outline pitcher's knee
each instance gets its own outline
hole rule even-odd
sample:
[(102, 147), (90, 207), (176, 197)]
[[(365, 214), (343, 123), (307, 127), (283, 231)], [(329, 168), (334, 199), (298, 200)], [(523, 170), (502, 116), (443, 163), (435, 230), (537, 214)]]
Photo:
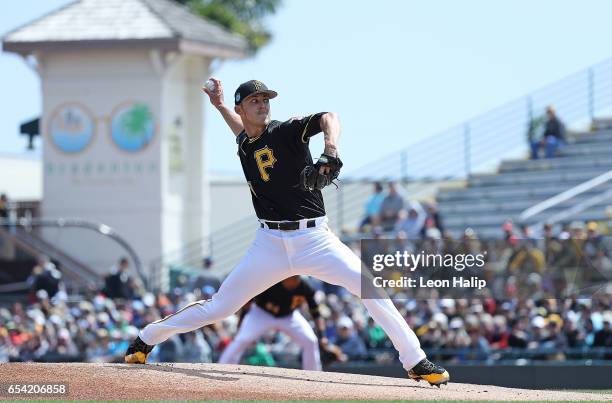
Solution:
[(225, 304), (214, 299), (200, 302), (200, 304), (203, 310), (205, 321), (211, 323), (217, 322), (224, 319), (229, 316), (233, 314), (240, 309), (240, 306), (237, 307), (232, 304)]
[(348, 276), (347, 276), (338, 284), (347, 290), (353, 295), (360, 298), (362, 291), (362, 281), (367, 281), (362, 279), (360, 273), (356, 273), (350, 272)]

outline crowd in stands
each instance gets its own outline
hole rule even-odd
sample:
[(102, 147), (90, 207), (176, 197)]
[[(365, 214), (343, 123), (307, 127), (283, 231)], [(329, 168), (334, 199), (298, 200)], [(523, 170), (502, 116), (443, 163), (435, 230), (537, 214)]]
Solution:
[[(129, 342), (136, 337), (138, 329), (151, 322), (174, 312), (185, 304), (205, 297), (198, 292), (186, 293), (179, 289), (169, 294), (154, 294), (145, 292), (139, 282), (127, 273), (127, 260), (121, 259), (119, 263), (107, 277), (103, 290), (93, 289), (75, 298), (66, 294), (60, 281), (56, 282), (59, 271), (49, 259), (41, 259), (28, 281), (32, 286), (32, 292), (27, 303), (16, 302), (10, 307), (0, 307), (0, 363), (11, 360), (115, 362), (121, 361)], [(180, 343), (169, 342), (156, 349), (154, 359), (164, 361), (205, 362), (211, 360), (211, 351), (209, 346), (219, 342), (216, 330), (204, 330), (186, 336)], [(213, 335), (208, 344), (203, 337), (206, 332)]]
[[(582, 357), (612, 359), (612, 292), (605, 288), (586, 296), (575, 295), (554, 299), (521, 298), (508, 293), (507, 298), (415, 299), (392, 293), (392, 299), (429, 354), (448, 361), (495, 360), (502, 358), (560, 359)], [(128, 261), (122, 258), (108, 276), (101, 290), (93, 289), (76, 299), (66, 295), (61, 283), (61, 274), (48, 259), (42, 258), (30, 278), (32, 293), (27, 304), (18, 303), (0, 309), (0, 362), (14, 360), (120, 362), (129, 342), (144, 325), (167, 315), (196, 300), (209, 298), (215, 291), (216, 284), (201, 279), (181, 279), (168, 294), (146, 292), (130, 274)], [(544, 228), (544, 237), (537, 239), (524, 227), (517, 229), (508, 221), (502, 228), (504, 239), (497, 245), (496, 264), (508, 271), (532, 270), (542, 265), (577, 265), (581, 255), (590, 256), (600, 264), (598, 272), (604, 274), (609, 288), (612, 269), (609, 251), (595, 223), (573, 223), (556, 231), (550, 226)], [(380, 327), (372, 321), (361, 302), (342, 288), (310, 279), (317, 291), (316, 296), (322, 315), (327, 321), (326, 337), (340, 346), (350, 360), (371, 360), (382, 362), (396, 359), (391, 343)], [(234, 315), (221, 322), (186, 334), (174, 336), (154, 349), (149, 361), (192, 362), (214, 362), (235, 333), (238, 325), (238, 316)], [(285, 334), (270, 332), (245, 355), (244, 361), (250, 364), (273, 365), (298, 365), (299, 349)], [(422, 221), (427, 222), (436, 210), (416, 210)], [(467, 231), (464, 240), (478, 241), (474, 234)], [(429, 228), (437, 228), (435, 218)], [(609, 350), (598, 353), (600, 346)]]
[[(407, 240), (398, 232), (395, 239), (386, 239), (386, 252), (397, 249), (420, 250), (427, 247), (428, 241), (437, 240), (443, 252), (456, 251), (475, 253), (487, 251), (489, 260), (486, 268), (497, 273), (504, 288), (493, 297), (486, 293), (477, 299), (432, 299), (425, 301), (406, 300), (404, 315), (415, 330), (425, 348), (452, 349), (452, 353), (441, 354), (443, 359), (463, 360), (467, 359), (488, 360), (496, 359), (490, 350), (528, 349), (519, 355), (551, 359), (564, 359), (571, 353), (603, 347), (612, 348), (612, 275), (611, 242), (602, 235), (596, 222), (573, 222), (556, 228), (547, 224), (536, 236), (528, 226), (517, 228), (508, 220), (502, 227), (503, 238), (499, 240), (481, 240), (468, 228), (460, 239), (455, 240), (447, 233), (441, 239), (424, 235)], [(556, 279), (569, 276), (571, 280), (563, 282), (564, 289), (556, 289), (555, 298), (546, 299), (546, 288)], [(532, 287), (522, 298), (518, 280), (523, 275)], [(612, 359), (612, 353), (602, 353), (601, 358)], [(495, 288), (495, 282), (489, 282), (488, 292)], [(359, 243), (355, 242), (352, 246), (358, 253)], [(402, 300), (402, 295), (394, 295), (393, 300)], [(564, 294), (573, 296), (562, 299)]]
[(397, 233), (408, 239), (415, 239), (426, 235), (432, 237), (440, 237), (444, 230), (441, 217), (434, 203), (424, 203), (414, 200), (406, 200), (397, 189), (397, 185), (393, 182), (387, 183), (388, 191), (384, 192), (383, 184), (376, 182), (374, 186), (374, 192), (366, 201), (364, 217), (359, 226), (360, 233), (368, 232), (373, 234), (392, 233)]
[[(129, 343), (143, 326), (172, 313), (193, 301), (209, 298), (221, 284), (212, 271), (212, 260), (205, 259), (201, 274), (194, 279), (179, 278), (171, 292), (154, 294), (146, 291), (134, 276), (127, 258), (121, 258), (106, 277), (103, 285), (78, 296), (68, 296), (62, 282), (61, 272), (50, 259), (41, 256), (28, 280), (31, 290), (28, 302), (0, 308), (0, 360), (120, 362)], [(415, 299), (390, 290), (394, 302), (429, 354), (446, 361), (495, 360), (506, 357), (541, 359), (559, 359), (580, 357), (585, 354), (590, 358), (612, 359), (612, 290), (605, 288), (588, 295), (571, 295), (562, 298), (545, 299), (535, 293), (524, 299), (510, 281), (505, 281), (503, 295), (487, 295), (476, 298), (451, 299), (447, 298)], [(360, 230), (403, 249), (414, 251), (423, 241), (436, 240), (438, 246), (454, 244), (472, 251), (487, 250), (495, 269), (506, 274), (527, 273), (530, 282), (540, 285), (546, 283), (546, 268), (584, 268), (585, 258), (595, 274), (603, 276), (600, 283), (609, 287), (612, 276), (612, 262), (609, 245), (599, 231), (599, 224), (575, 222), (557, 228), (547, 225), (536, 235), (526, 226), (517, 227), (508, 220), (500, 230), (503, 236), (494, 244), (480, 239), (470, 228), (456, 241), (444, 230), (443, 221), (434, 204), (405, 200), (392, 182), (384, 186), (378, 182), (368, 202)], [(327, 320), (326, 337), (340, 347), (349, 360), (371, 360), (382, 362), (396, 359), (395, 351), (385, 333), (369, 316), (362, 303), (342, 288), (310, 279), (317, 292), (316, 296), (322, 316)], [(234, 315), (219, 323), (173, 337), (153, 350), (150, 362), (214, 362), (237, 331), (238, 315)], [(286, 334), (271, 332), (249, 350), (244, 359), (248, 364), (298, 366), (299, 348)], [(360, 242), (353, 242), (349, 246), (360, 255)], [(608, 347), (607, 351), (597, 353), (599, 347)]]

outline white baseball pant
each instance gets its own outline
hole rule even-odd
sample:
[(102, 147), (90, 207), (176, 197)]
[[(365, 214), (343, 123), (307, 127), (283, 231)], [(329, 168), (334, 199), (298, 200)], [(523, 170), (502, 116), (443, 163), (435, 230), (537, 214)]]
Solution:
[(297, 309), (287, 316), (281, 317), (276, 317), (266, 311), (253, 303), (249, 311), (244, 317), (238, 332), (231, 343), (224, 350), (219, 360), (220, 364), (239, 364), (244, 351), (253, 343), (270, 330), (278, 330), (285, 333), (302, 348), (302, 368), (306, 370), (321, 370), (320, 354), (318, 344), (318, 340), (312, 328), (307, 321)]
[[(356, 296), (361, 295), (361, 260), (331, 232), (327, 225), (327, 217), (318, 217), (316, 221), (316, 227), (306, 228), (306, 220), (300, 220), (300, 230), (289, 231), (273, 230), (266, 227), (258, 229), (253, 243), (238, 265), (233, 270), (210, 300), (201, 300), (190, 304), (173, 314), (147, 325), (139, 334), (142, 341), (149, 345), (161, 343), (174, 334), (188, 332), (218, 321), (236, 312), (248, 301), (268, 288), (286, 278), (296, 275), (308, 275), (332, 284), (343, 286)], [(406, 370), (410, 369), (425, 357), (417, 337), (388, 297), (379, 299), (364, 299), (363, 302), (372, 318), (382, 327), (399, 353), (399, 359)]]

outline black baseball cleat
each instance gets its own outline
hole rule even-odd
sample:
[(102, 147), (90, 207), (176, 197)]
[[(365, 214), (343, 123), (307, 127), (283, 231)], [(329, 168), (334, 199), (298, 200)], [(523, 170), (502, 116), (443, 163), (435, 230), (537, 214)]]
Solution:
[(435, 364), (431, 362), (425, 358), (412, 368), (408, 373), (409, 378), (418, 381), (422, 379), (427, 381), (430, 385), (439, 387), (443, 384), (447, 384), (450, 378), (448, 372), (442, 367)]
[(145, 364), (148, 357), (154, 346), (146, 345), (138, 336), (129, 346), (126, 352), (124, 359), (126, 363), (133, 364)]

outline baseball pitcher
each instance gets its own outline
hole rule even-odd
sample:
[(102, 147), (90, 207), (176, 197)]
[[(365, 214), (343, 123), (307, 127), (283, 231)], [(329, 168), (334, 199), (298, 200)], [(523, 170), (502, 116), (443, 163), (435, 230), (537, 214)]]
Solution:
[[(144, 363), (153, 346), (166, 340), (174, 334), (188, 332), (218, 321), (236, 312), (249, 300), (283, 279), (296, 275), (308, 275), (329, 283), (343, 286), (356, 296), (361, 295), (361, 260), (331, 232), (328, 226), (321, 189), (338, 177), (342, 164), (338, 156), (338, 141), (340, 134), (340, 125), (337, 113), (321, 112), (283, 122), (270, 119), (270, 100), (279, 95), (258, 80), (252, 80), (241, 84), (235, 92), (233, 110), (224, 103), (222, 82), (213, 78), (214, 89), (204, 89), (236, 137), (237, 151), (245, 177), (251, 191), (251, 198), (259, 223), (254, 242), (211, 299), (193, 302), (176, 313), (147, 325), (126, 351), (125, 361), (129, 363)], [(449, 374), (445, 369), (428, 361), (416, 336), (389, 298), (362, 300), (370, 315), (384, 330), (399, 353), (399, 358), (411, 379), (422, 379), (436, 386), (449, 382)], [(324, 134), (324, 152), (315, 163), (309, 149), (309, 139), (320, 132)]]

